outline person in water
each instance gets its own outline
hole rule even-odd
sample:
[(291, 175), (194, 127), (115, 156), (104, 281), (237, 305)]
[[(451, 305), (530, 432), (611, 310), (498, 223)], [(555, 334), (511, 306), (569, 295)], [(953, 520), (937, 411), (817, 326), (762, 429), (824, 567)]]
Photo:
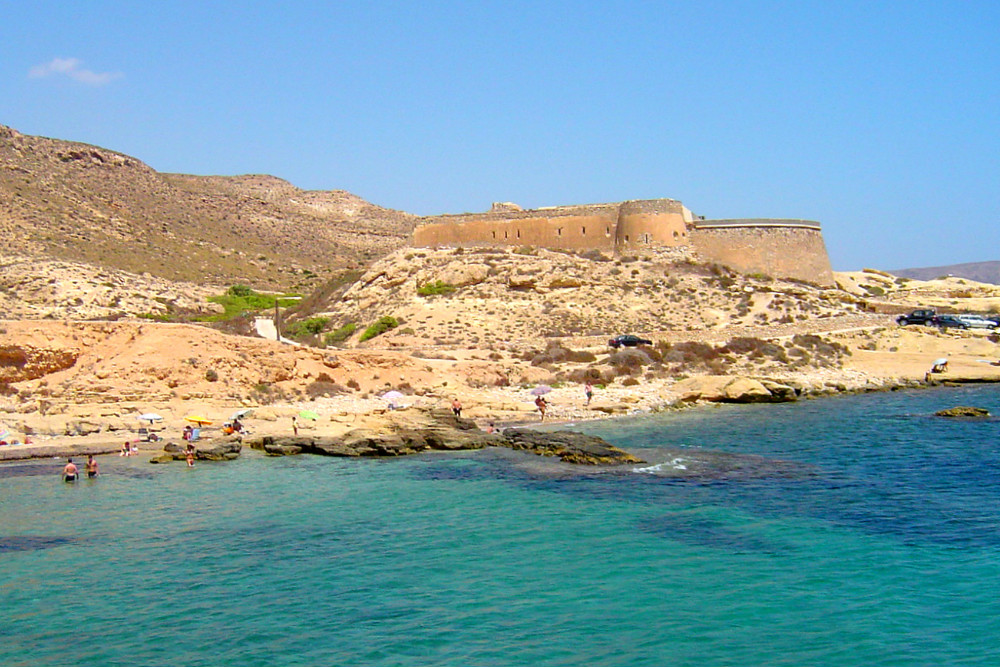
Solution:
[(85, 467), (87, 474), (88, 478), (93, 478), (98, 476), (98, 464), (93, 455), (88, 455), (88, 460)]
[(78, 467), (73, 463), (72, 459), (68, 459), (62, 473), (63, 480), (67, 482), (75, 482), (78, 476)]

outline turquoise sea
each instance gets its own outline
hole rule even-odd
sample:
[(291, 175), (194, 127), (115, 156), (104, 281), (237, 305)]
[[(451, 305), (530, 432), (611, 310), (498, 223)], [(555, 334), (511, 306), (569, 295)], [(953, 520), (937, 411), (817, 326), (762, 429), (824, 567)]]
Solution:
[(105, 665), (154, 666), (240, 665), (465, 666), (883, 666), (1000, 665), (1000, 421), (951, 421), (929, 416), (939, 408), (975, 404), (1000, 415), (1000, 388), (986, 386), (833, 398), (774, 406), (732, 406), (577, 425), (649, 459), (643, 469), (602, 472), (574, 469), (504, 450), (383, 460), (349, 460), (309, 457), (268, 459), (252, 454), (230, 463), (156, 466), (117, 457), (102, 458), (103, 477), (70, 485), (58, 481), (59, 461), (0, 466), (0, 666)]

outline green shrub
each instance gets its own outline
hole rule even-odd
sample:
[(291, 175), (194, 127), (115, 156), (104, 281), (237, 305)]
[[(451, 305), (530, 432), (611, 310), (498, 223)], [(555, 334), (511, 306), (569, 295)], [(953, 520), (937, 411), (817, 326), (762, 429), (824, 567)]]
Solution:
[(331, 318), (327, 317), (312, 317), (302, 321), (293, 323), (286, 327), (286, 333), (293, 337), (307, 335), (319, 335), (329, 323)]
[(240, 297), (247, 297), (253, 295), (253, 290), (249, 286), (238, 284), (230, 287), (227, 291), (227, 296)]
[(445, 295), (453, 293), (456, 289), (456, 287), (440, 280), (436, 280), (417, 287), (417, 293), (421, 296), (428, 296)]
[(359, 342), (363, 342), (369, 340), (390, 330), (399, 326), (398, 320), (391, 316), (384, 316), (368, 327), (360, 336)]
[(324, 338), (324, 342), (329, 345), (330, 344), (340, 343), (346, 340), (356, 331), (357, 327), (356, 323), (349, 323), (327, 334)]

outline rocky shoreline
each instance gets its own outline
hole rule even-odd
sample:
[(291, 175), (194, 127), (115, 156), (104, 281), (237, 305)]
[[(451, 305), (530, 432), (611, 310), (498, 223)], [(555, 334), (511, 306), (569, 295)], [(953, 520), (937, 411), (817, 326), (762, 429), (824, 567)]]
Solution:
[[(472, 409), (478, 419), (461, 418), (431, 402), (393, 411), (371, 401), (345, 409), (344, 405), (327, 421), (302, 423), (299, 433), (288, 433), (292, 429), (278, 427), (278, 421), (295, 414), (302, 406), (293, 405), (283, 408), (259, 408), (262, 430), (249, 435), (211, 435), (195, 444), (195, 459), (220, 461), (236, 459), (244, 446), (272, 457), (305, 454), (354, 458), (407, 456), (430, 451), (460, 451), (494, 446), (521, 450), (581, 465), (619, 465), (643, 461), (598, 439), (568, 430), (537, 430), (538, 422), (523, 417), (529, 408), (520, 407), (520, 420), (486, 421), (481, 410)], [(905, 378), (868, 378), (863, 382), (802, 385), (790, 381), (724, 376), (700, 376), (675, 383), (668, 394), (661, 388), (645, 400), (596, 402), (584, 408), (567, 401), (564, 408), (554, 410), (548, 423), (563, 424), (727, 403), (775, 403), (851, 394), (958, 385), (975, 382), (998, 382), (998, 378), (952, 377), (927, 383)], [(52, 431), (39, 430), (48, 441), (0, 447), (0, 462), (119, 453), (125, 440), (136, 441), (131, 427), (125, 427), (114, 420), (65, 416), (47, 422)], [(185, 460), (184, 441), (167, 438), (159, 443), (140, 443), (144, 454), (153, 464)]]

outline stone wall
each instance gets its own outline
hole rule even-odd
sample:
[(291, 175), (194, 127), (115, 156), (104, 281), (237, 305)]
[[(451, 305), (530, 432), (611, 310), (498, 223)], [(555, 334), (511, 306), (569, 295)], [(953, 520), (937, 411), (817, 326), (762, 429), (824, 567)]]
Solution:
[(565, 207), (521, 211), (513, 210), (496, 210), (486, 213), (439, 216), (424, 218), (413, 232), (413, 245), (419, 247), (448, 246), (532, 246), (576, 250), (592, 249), (613, 250), (618, 221), (618, 204)]
[(754, 220), (714, 220), (698, 221), (690, 233), (691, 245), (703, 260), (722, 264), (742, 273), (761, 273), (777, 278), (791, 278), (831, 287), (835, 286), (832, 270), (818, 222), (798, 220)]

